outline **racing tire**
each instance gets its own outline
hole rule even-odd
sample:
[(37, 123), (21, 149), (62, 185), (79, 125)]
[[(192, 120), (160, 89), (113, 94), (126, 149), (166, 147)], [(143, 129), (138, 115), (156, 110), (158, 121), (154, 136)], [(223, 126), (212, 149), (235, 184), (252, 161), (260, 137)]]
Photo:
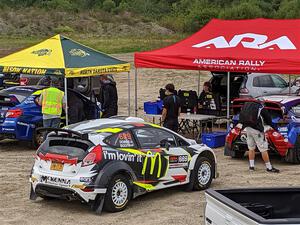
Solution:
[(115, 175), (111, 180), (108, 185), (107, 190), (105, 197), (104, 204), (104, 209), (109, 212), (118, 212), (124, 210), (127, 206), (131, 198), (132, 194), (132, 189), (129, 181), (125, 176), (121, 175)]
[(246, 152), (240, 151), (235, 151), (233, 152), (231, 157), (233, 158), (240, 159), (244, 157), (245, 153)]
[(205, 157), (199, 157), (196, 162), (195, 165), (194, 169), (192, 174), (191, 181), (193, 185), (193, 190), (199, 191), (200, 190), (204, 190), (208, 188), (211, 184), (213, 177), (214, 172), (213, 163), (209, 158)]
[(36, 149), (38, 149), (41, 144), (43, 143), (44, 139), (44, 134), (42, 132), (38, 132), (34, 131), (33, 137), (32, 140), (32, 147)]
[(295, 144), (295, 147), (290, 149), (288, 149), (288, 151), (284, 159), (286, 162), (296, 164), (300, 164), (300, 146), (296, 146)]

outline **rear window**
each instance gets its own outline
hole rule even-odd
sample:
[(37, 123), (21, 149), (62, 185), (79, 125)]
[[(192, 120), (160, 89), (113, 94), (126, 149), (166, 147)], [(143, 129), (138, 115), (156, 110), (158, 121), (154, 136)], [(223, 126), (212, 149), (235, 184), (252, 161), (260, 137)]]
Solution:
[(274, 84), (272, 78), (271, 80), (271, 76), (267, 75), (260, 75), (262, 76), (258, 76), (253, 79), (253, 86), (256, 87), (274, 87)]
[(16, 90), (15, 88), (8, 88), (10, 89), (5, 89), (0, 91), (0, 96), (7, 96), (12, 95), (16, 97), (20, 104), (21, 103), (26, 99), (26, 98), (32, 94), (35, 90), (31, 89), (20, 89)]
[(44, 154), (49, 153), (55, 154), (66, 155), (70, 157), (68, 158), (78, 158), (78, 160), (82, 160), (85, 156), (87, 154), (85, 154), (91, 146), (86, 143), (80, 141), (68, 140), (67, 139), (59, 140), (55, 139), (44, 142), (40, 148), (39, 149), (38, 153), (40, 152)]

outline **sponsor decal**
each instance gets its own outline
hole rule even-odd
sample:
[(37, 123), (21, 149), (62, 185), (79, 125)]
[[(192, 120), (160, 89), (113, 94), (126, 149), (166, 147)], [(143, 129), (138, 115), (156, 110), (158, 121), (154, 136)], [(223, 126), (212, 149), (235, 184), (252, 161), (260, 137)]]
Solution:
[(161, 175), (162, 162), (161, 155), (159, 152), (157, 152), (154, 154), (150, 151), (148, 151), (146, 156), (144, 160), (142, 171), (142, 175), (146, 175), (145, 174), (147, 167), (148, 163), (148, 159), (150, 159), (150, 175), (153, 175), (154, 170), (156, 162), (157, 160), (158, 162), (158, 168), (157, 173), (157, 177), (158, 179)]
[(51, 184), (55, 184), (61, 186), (70, 186), (71, 182), (71, 180), (69, 179), (56, 177), (46, 176), (41, 176), (40, 181), (44, 183)]
[(178, 155), (180, 156), (175, 155), (171, 155), (170, 157), (169, 155), (169, 161), (170, 165), (172, 163), (187, 163), (188, 161), (188, 156), (186, 155)]
[(11, 128), (13, 129), (9, 128), (2, 128), (2, 131), (15, 131), (15, 129)]
[(142, 162), (142, 155), (138, 155), (132, 154), (128, 152), (127, 153), (117, 152), (107, 151), (103, 151), (104, 159), (111, 160), (116, 160), (130, 162)]
[(121, 133), (118, 135), (119, 145), (121, 148), (131, 147), (134, 147), (134, 143), (132, 139), (131, 133), (129, 132), (124, 132), (122, 133)]
[(90, 54), (81, 49), (71, 49), (69, 52), (70, 55), (73, 56), (85, 57), (90, 55)]
[(215, 46), (214, 47), (219, 49), (226, 48), (232, 48), (237, 47), (240, 43), (244, 48), (257, 49), (264, 49), (268, 48), (270, 50), (274, 50), (274, 46), (277, 46), (279, 49), (284, 50), (293, 50), (297, 49), (290, 39), (286, 36), (282, 36), (277, 38), (273, 40), (267, 40), (269, 39), (267, 35), (264, 35), (252, 33), (245, 33), (243, 34), (236, 35), (229, 41), (227, 41), (224, 36), (220, 36), (209, 40), (204, 42), (199, 43), (192, 46), (192, 47), (197, 48), (205, 47), (207, 48), (211, 48), (211, 46)]
[(16, 67), (8, 66), (4, 66), (3, 69), (3, 73), (19, 73), (26, 74), (41, 75), (45, 75), (47, 71), (46, 69), (36, 68), (26, 68)]
[(43, 56), (47, 55), (50, 56), (52, 52), (52, 50), (50, 49), (38, 49), (40, 50), (32, 51), (31, 54), (36, 54), (38, 56)]

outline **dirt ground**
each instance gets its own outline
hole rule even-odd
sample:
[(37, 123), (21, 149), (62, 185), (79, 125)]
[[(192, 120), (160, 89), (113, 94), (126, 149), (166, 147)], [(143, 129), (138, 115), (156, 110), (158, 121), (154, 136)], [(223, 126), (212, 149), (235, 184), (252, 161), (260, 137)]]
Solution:
[[(39, 199), (33, 203), (28, 199), (29, 193), (29, 176), (35, 151), (24, 143), (12, 141), (2, 141), (0, 144), (0, 176), (1, 180), (0, 187), (0, 225), (31, 225), (35, 224), (46, 225), (58, 225), (81, 224), (81, 225), (108, 224), (162, 224), (166, 225), (171, 224), (204, 224), (204, 213), (205, 199), (204, 192), (185, 192), (179, 187), (155, 192), (139, 197), (131, 202), (126, 210), (122, 212), (113, 214), (108, 213), (104, 213), (100, 216), (95, 215), (89, 210), (88, 206), (79, 202), (69, 202), (58, 200), (47, 201)], [(216, 189), (242, 187), (273, 187), (300, 186), (300, 174), (299, 165), (293, 165), (282, 162), (277, 158), (272, 157), (272, 163), (281, 170), (281, 174), (270, 174), (266, 172), (263, 164), (259, 156), (257, 156), (256, 165), (257, 170), (254, 172), (248, 172), (248, 162), (246, 158), (240, 160), (236, 160), (223, 156), (223, 148), (219, 148), (215, 150), (218, 162), (219, 179), (214, 180), (211, 187)], [(142, 102), (156, 99), (158, 95), (158, 90), (169, 82), (173, 82), (175, 86), (180, 88), (197, 90), (197, 82), (198, 72), (165, 70), (149, 70), (139, 70), (139, 87), (138, 94), (139, 107), (142, 107)], [(120, 110), (121, 114), (127, 114), (127, 74), (116, 76), (119, 91), (120, 103)], [(132, 54), (118, 55), (118, 58), (132, 62)], [(201, 78), (201, 83), (209, 79), (208, 75), (202, 74)], [(131, 113), (133, 113), (133, 87), (132, 89)], [(141, 109), (138, 115), (142, 115)], [(133, 79), (130, 84), (133, 86)]]

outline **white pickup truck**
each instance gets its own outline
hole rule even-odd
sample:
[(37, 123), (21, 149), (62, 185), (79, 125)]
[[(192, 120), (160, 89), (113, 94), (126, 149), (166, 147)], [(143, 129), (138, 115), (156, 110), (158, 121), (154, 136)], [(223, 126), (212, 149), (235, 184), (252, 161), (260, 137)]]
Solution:
[(208, 189), (205, 194), (206, 196), (205, 221), (205, 225), (265, 225), (270, 224), (275, 225), (282, 225), (287, 224), (300, 225), (300, 188), (258, 188), (252, 189), (238, 189), (216, 190)]

